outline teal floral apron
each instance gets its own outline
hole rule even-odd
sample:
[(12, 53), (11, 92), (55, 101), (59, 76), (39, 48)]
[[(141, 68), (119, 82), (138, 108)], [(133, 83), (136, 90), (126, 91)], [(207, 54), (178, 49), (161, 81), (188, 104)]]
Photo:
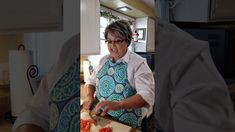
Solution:
[(79, 62), (79, 58), (77, 58), (74, 63), (70, 66), (66, 72), (59, 80), (55, 85), (50, 95), (50, 104), (49, 102), (50, 108), (50, 128), (51, 132), (79, 132), (80, 130), (80, 79)]
[[(124, 62), (114, 63), (112, 61), (108, 60), (101, 69), (97, 72), (96, 77), (97, 77), (96, 90), (96, 96), (98, 100), (119, 101), (127, 98), (136, 94), (136, 90), (130, 86), (127, 76), (127, 63)], [(139, 108), (137, 109), (123, 109), (116, 111), (110, 111), (107, 113), (115, 119), (121, 122), (129, 125), (135, 128), (141, 125), (141, 109)]]

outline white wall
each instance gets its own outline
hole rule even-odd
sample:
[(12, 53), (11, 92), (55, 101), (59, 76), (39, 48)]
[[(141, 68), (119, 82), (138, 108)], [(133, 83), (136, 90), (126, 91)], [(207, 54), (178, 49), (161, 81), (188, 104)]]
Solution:
[(34, 55), (34, 61), (37, 66), (38, 64), (40, 75), (45, 75), (51, 67), (56, 61), (58, 57), (60, 49), (64, 42), (74, 35), (80, 31), (80, 4), (80, 0), (64, 0), (64, 16), (63, 20), (64, 24), (64, 28), (63, 31), (53, 32), (48, 32), (32, 33), (28, 33), (24, 35), (24, 43), (26, 46), (26, 48), (32, 50)]

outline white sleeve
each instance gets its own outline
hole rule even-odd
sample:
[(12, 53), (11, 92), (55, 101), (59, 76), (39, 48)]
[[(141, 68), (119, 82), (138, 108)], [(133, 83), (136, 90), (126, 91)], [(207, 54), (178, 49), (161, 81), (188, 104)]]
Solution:
[(89, 84), (95, 86), (96, 84), (96, 74), (102, 67), (106, 61), (108, 56), (108, 55), (105, 56), (100, 59), (100, 60), (98, 65), (87, 80), (85, 84), (85, 85)]
[(48, 90), (46, 86), (46, 78), (43, 78), (41, 82), (40, 83), (38, 90), (29, 103), (30, 104), (27, 104), (25, 109), (17, 118), (13, 126), (13, 129), (11, 130), (15, 131), (17, 127), (26, 123), (29, 124), (33, 124), (41, 127), (45, 130), (48, 130), (49, 128), (49, 122), (48, 124), (49, 118), (49, 106), (48, 102), (49, 96)]
[(182, 62), (179, 63), (180, 65), (176, 67), (172, 75), (174, 81), (175, 88), (171, 90), (171, 103), (174, 119), (173, 117), (173, 121), (175, 132), (185, 132), (189, 131), (206, 132), (234, 132), (235, 128), (234, 126), (235, 122), (233, 106), (231, 100), (227, 87), (221, 76), (219, 74), (215, 67), (209, 54), (209, 49), (204, 49), (201, 54), (188, 64), (184, 63), (185, 58), (182, 58)]
[(19, 115), (14, 124), (12, 128), (12, 131), (15, 132), (18, 127), (24, 124), (33, 124), (40, 127), (45, 131), (48, 131), (49, 129), (49, 123), (48, 121), (43, 119), (33, 112), (32, 110), (28, 109), (26, 110), (21, 114)]
[(147, 102), (149, 106), (147, 107), (143, 107), (142, 110), (142, 116), (144, 117), (145, 115), (149, 116), (152, 112), (154, 103), (155, 95), (155, 87), (153, 74), (149, 67), (148, 68), (147, 64), (145, 60), (139, 67), (134, 75), (134, 79), (135, 87), (137, 91), (137, 94), (141, 95), (142, 98)]
[(85, 84), (85, 85), (89, 84), (95, 86), (96, 84), (96, 71), (94, 70), (87, 80)]

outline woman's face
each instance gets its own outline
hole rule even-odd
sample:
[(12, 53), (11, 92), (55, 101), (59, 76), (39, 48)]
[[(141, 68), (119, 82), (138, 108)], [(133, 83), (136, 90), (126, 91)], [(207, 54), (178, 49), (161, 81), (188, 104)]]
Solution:
[(110, 55), (112, 58), (112, 60), (116, 62), (116, 61), (124, 56), (127, 51), (128, 45), (128, 43), (126, 41), (116, 37), (115, 34), (114, 34), (110, 32), (109, 32), (107, 36), (107, 43), (108, 49), (110, 53)]

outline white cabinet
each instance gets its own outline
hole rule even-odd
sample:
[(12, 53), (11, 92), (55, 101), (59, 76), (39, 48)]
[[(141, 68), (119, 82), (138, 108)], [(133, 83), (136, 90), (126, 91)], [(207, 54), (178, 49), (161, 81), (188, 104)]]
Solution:
[(172, 17), (172, 21), (181, 22), (206, 22), (225, 21), (234, 21), (235, 19), (235, 7), (234, 9), (235, 1), (233, 0), (179, 0), (179, 1), (175, 3), (175, 4), (171, 9), (170, 7)]
[[(24, 45), (25, 43), (27, 49), (29, 49), (33, 51), (34, 59), (35, 64), (37, 64), (39, 68), (40, 74), (46, 74), (54, 63), (55, 63), (58, 58), (59, 53), (64, 42), (68, 40), (69, 38), (78, 33), (79, 33), (80, 29), (80, 20), (79, 16), (80, 16), (79, 12), (80, 8), (79, 0), (64, 0), (64, 4), (63, 15), (64, 19), (63, 20), (63, 31), (49, 32), (40, 32), (30, 33), (24, 34)], [(78, 48), (78, 53), (79, 51), (79, 43), (78, 41), (78, 46), (73, 48)]]
[[(139, 32), (139, 37), (144, 38), (139, 40), (138, 39), (138, 43), (135, 43), (135, 52), (155, 52), (155, 20), (149, 17), (140, 17), (142, 18), (137, 18), (136, 21), (136, 28), (138, 31), (141, 31), (141, 33)], [(139, 29), (141, 30), (138, 30)]]
[(1, 0), (0, 5), (0, 33), (13, 32), (22, 32), (43, 31), (55, 31), (62, 30), (62, 18), (63, 20), (62, 12), (63, 0)]
[(147, 51), (148, 52), (155, 52), (155, 20), (151, 18), (148, 18), (147, 25), (147, 49), (146, 47)]
[(83, 55), (99, 54), (100, 52), (100, 4), (99, 0), (81, 0), (81, 13), (81, 36), (81, 52), (79, 52)]

